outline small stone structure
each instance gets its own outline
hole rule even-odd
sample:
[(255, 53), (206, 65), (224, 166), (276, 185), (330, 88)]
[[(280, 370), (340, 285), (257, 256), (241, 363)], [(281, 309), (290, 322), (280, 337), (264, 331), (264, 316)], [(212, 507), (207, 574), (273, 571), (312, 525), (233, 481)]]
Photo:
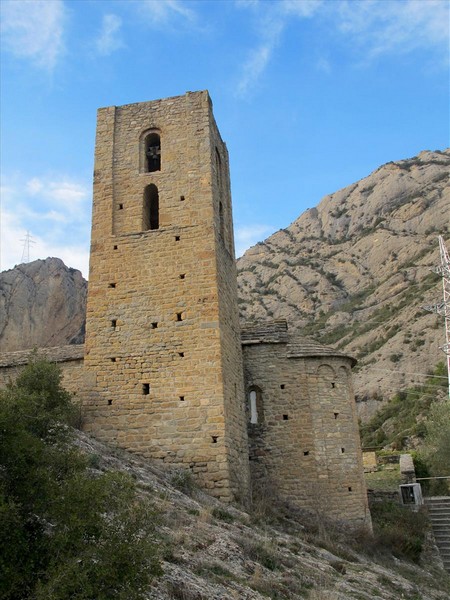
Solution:
[[(99, 109), (97, 127), (91, 253), (84, 360), (81, 346), (45, 350), (48, 358), (62, 364), (66, 388), (77, 393), (83, 403), (86, 429), (104, 441), (159, 461), (191, 470), (199, 484), (224, 501), (239, 500), (244, 503), (266, 486), (271, 486), (279, 498), (301, 508), (315, 510), (349, 523), (370, 525), (351, 375), (354, 359), (290, 332), (285, 320), (239, 328), (237, 290), (227, 149), (215, 124), (209, 94), (205, 91), (163, 100)], [(17, 352), (0, 357), (0, 385), (10, 379), (26, 360), (27, 353)]]

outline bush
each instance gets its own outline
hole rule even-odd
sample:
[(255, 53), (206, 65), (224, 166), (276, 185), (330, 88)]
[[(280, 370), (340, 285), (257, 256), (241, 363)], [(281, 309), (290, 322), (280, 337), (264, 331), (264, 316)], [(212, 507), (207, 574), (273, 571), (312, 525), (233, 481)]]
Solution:
[(371, 511), (375, 540), (378, 545), (391, 551), (394, 556), (401, 558), (407, 558), (415, 562), (419, 562), (420, 557), (428, 529), (428, 522), (424, 513), (420, 512), (414, 512), (392, 501), (384, 501), (371, 504)]
[(13, 385), (0, 393), (0, 597), (4, 600), (65, 600), (69, 598), (76, 600), (106, 600), (112, 598), (119, 600), (137, 600), (143, 598), (150, 582), (160, 571), (156, 549), (155, 532), (156, 516), (149, 504), (139, 499), (133, 481), (122, 473), (109, 473), (93, 478), (88, 466), (89, 461), (72, 446), (73, 433), (69, 425), (77, 413), (70, 400), (70, 396), (61, 386), (61, 375), (58, 367), (34, 356)]

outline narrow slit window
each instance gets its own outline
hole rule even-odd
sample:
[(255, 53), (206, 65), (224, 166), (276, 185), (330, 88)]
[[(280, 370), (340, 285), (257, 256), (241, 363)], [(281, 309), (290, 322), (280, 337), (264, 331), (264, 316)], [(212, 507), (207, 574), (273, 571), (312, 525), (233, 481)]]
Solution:
[(116, 329), (117, 325), (117, 319), (112, 319), (111, 322), (111, 327), (114, 329)]
[(212, 443), (217, 443), (218, 441), (218, 436), (211, 436), (212, 438)]
[(339, 415), (339, 413), (338, 412), (334, 412), (334, 419), (337, 419)]
[(119, 210), (123, 210), (123, 205), (121, 202), (119, 205), (118, 203), (118, 208)]
[(219, 202), (219, 218), (220, 236), (223, 241), (224, 239), (224, 215), (223, 206), (222, 202)]
[(161, 143), (160, 136), (156, 133), (152, 132), (145, 139), (145, 151), (146, 171), (150, 172), (161, 171)]
[(143, 208), (143, 220), (142, 229), (143, 231), (159, 229), (159, 199), (158, 188), (154, 184), (150, 184), (144, 189)]
[(142, 386), (142, 391), (143, 395), (149, 395), (150, 393), (150, 384), (148, 383), (143, 383)]
[(341, 449), (341, 453), (345, 453), (345, 449), (343, 446)]
[[(264, 412), (263, 403), (262, 392), (260, 388), (256, 386), (252, 386), (248, 391), (248, 412), (249, 420), (250, 424), (256, 424), (264, 422)], [(236, 383), (235, 385), (235, 394), (236, 392)]]
[(175, 240), (176, 242), (180, 241), (180, 236), (175, 236)]
[(176, 320), (179, 322), (183, 320), (183, 313), (181, 312), (177, 313), (176, 314)]
[(185, 200), (185, 196), (183, 195), (180, 196), (180, 201), (184, 201)]
[(350, 486), (348, 486), (348, 491), (351, 492), (352, 492), (352, 487)]
[(255, 390), (251, 390), (249, 395), (250, 405), (250, 423), (255, 424), (259, 423), (258, 422), (257, 401), (257, 394)]
[(113, 402), (112, 399), (109, 399), (108, 401), (108, 405), (112, 405)]
[(335, 382), (331, 382), (331, 388), (335, 388)]

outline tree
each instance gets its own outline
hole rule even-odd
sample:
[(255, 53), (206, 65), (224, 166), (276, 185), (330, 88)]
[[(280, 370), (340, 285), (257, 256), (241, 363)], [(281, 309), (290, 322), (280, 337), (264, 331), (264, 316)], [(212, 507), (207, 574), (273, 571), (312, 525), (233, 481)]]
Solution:
[(151, 580), (160, 573), (156, 541), (156, 513), (149, 503), (138, 496), (135, 484), (128, 475), (111, 472), (94, 476), (88, 465), (88, 459), (73, 446), (74, 431), (70, 426), (77, 414), (70, 395), (61, 387), (61, 373), (56, 366), (33, 356), (16, 381), (0, 394), (0, 599), (5, 600), (95, 600), (137, 600), (143, 598)]

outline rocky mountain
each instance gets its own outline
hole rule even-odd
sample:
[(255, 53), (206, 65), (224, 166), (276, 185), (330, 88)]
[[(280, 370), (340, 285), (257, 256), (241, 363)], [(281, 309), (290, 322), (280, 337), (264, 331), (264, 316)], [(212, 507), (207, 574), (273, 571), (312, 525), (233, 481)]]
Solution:
[(35, 347), (46, 347), (82, 343), (84, 339), (87, 285), (80, 271), (66, 267), (59, 258), (48, 258), (17, 266), (13, 269), (0, 273), (0, 352), (23, 350)]
[(238, 261), (239, 302), (242, 320), (286, 318), (290, 325), (326, 344), (354, 355), (359, 362), (355, 385), (358, 398), (365, 401), (361, 411), (363, 417), (373, 413), (379, 399), (415, 382), (423, 382), (423, 375), (446, 357), (439, 348), (445, 342), (443, 319), (421, 307), (442, 301), (442, 279), (430, 270), (440, 264), (438, 236), (442, 235), (448, 244), (450, 240), (450, 189), (449, 182), (450, 150), (433, 152), (425, 151), (413, 158), (385, 164), (362, 180), (322, 199), (317, 207), (308, 210), (289, 226), (248, 250)]

